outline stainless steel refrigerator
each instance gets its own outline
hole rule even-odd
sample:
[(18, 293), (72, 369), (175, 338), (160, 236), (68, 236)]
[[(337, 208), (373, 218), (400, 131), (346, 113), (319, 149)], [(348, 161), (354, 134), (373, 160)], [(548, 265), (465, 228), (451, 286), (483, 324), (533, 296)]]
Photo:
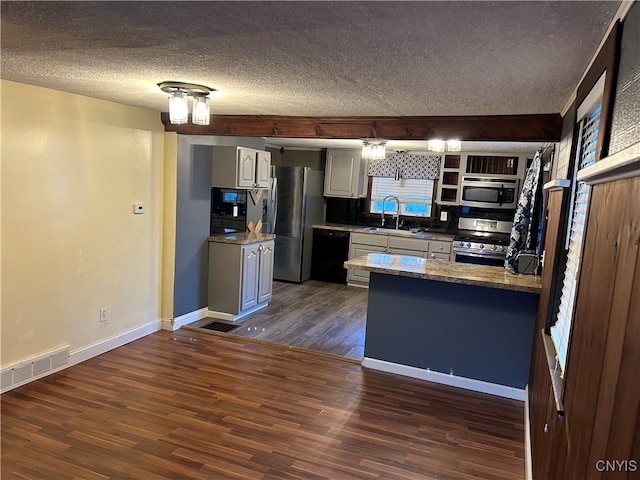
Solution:
[(273, 166), (267, 209), (267, 232), (276, 234), (274, 257), (274, 279), (300, 283), (310, 278), (313, 232), (311, 227), (315, 224), (324, 224), (323, 173), (306, 167)]

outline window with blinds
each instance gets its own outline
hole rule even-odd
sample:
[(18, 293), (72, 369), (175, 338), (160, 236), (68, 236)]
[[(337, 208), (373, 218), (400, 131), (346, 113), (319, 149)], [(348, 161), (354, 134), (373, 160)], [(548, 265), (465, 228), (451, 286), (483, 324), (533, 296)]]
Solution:
[(600, 118), (601, 104), (599, 104), (581, 120), (578, 155), (574, 175), (572, 195), (573, 201), (569, 217), (570, 219), (567, 237), (567, 260), (561, 294), (560, 304), (555, 323), (551, 328), (551, 335), (556, 351), (558, 364), (564, 374), (566, 366), (567, 354), (577, 288), (584, 231), (587, 217), (590, 188), (585, 182), (576, 182), (577, 172), (595, 162)]
[[(434, 180), (414, 179), (402, 179), (397, 181), (393, 178), (372, 177), (370, 213), (381, 213), (383, 209), (383, 199), (391, 194), (398, 198), (400, 205), (400, 214), (408, 216), (425, 217), (431, 216), (431, 212), (433, 199)], [(395, 213), (398, 208), (397, 202), (393, 199), (387, 199), (384, 203), (384, 209), (385, 213)]]

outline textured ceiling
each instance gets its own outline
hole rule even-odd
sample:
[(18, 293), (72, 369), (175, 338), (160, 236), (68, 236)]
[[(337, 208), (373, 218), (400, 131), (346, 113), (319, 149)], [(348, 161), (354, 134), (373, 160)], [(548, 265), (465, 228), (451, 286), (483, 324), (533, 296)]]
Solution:
[(213, 102), (213, 113), (309, 116), (398, 116), (531, 114), (560, 112), (573, 91), (618, 8), (619, 1), (491, 2), (487, 1), (335, 2), (17, 2), (1, 1), (1, 78), (162, 111), (167, 109), (166, 95), (157, 88), (158, 81), (175, 80), (203, 84), (219, 90)]

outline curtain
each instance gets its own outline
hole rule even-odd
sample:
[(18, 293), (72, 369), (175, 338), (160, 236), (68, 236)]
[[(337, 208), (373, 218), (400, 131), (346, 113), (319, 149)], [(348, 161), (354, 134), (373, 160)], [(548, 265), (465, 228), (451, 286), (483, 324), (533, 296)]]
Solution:
[(513, 268), (516, 256), (523, 250), (527, 250), (531, 248), (532, 236), (537, 239), (538, 232), (532, 232), (530, 228), (532, 224), (539, 182), (542, 156), (542, 152), (538, 151), (526, 173), (522, 190), (520, 196), (515, 215), (510, 237), (510, 241), (505, 260), (505, 268), (509, 269)]

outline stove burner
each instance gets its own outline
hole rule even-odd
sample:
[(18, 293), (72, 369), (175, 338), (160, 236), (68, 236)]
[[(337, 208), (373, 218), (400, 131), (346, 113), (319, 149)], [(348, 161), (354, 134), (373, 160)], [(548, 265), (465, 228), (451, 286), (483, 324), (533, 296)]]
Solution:
[(453, 245), (454, 251), (459, 252), (471, 252), (477, 255), (492, 256), (492, 257), (501, 256), (506, 256), (507, 248), (509, 244), (509, 235), (505, 234), (483, 234), (479, 231), (468, 234), (459, 235), (454, 238)]

